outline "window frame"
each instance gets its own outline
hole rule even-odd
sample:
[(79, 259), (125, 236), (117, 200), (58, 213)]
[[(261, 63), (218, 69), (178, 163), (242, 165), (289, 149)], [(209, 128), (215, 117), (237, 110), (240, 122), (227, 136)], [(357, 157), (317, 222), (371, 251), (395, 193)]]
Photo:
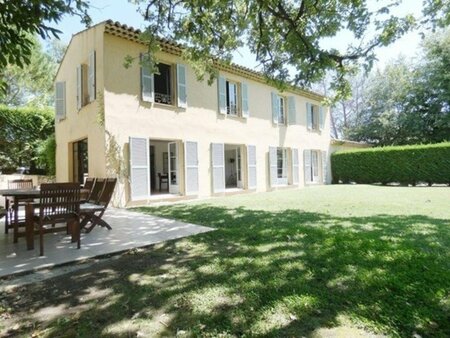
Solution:
[[(153, 101), (155, 104), (159, 104), (167, 106), (176, 106), (175, 102), (177, 86), (175, 75), (174, 76), (176, 66), (172, 63), (158, 62), (157, 66), (159, 74), (154, 72), (153, 77)], [(168, 95), (163, 93), (158, 93), (156, 87), (157, 78), (161, 75), (159, 67), (160, 64), (164, 65), (169, 67), (169, 73), (168, 77), (169, 81), (169, 90), (170, 92), (168, 96), (170, 96), (170, 103), (158, 101), (157, 98), (158, 95)]]
[[(287, 148), (279, 147), (277, 147), (277, 179), (280, 180), (288, 179), (288, 166), (287, 159), (288, 161), (287, 154)], [(280, 152), (281, 154), (281, 166), (279, 165), (280, 163)], [(281, 171), (281, 176), (280, 173), (280, 169)]]
[[(237, 81), (231, 80), (225, 77), (226, 102), (226, 116), (241, 117), (242, 115), (242, 111), (241, 94), (240, 96), (241, 90), (241, 83)], [(234, 115), (231, 111), (231, 103), (230, 97), (231, 99), (230, 90), (230, 85), (236, 86), (235, 87), (235, 91), (234, 93), (236, 105), (235, 111)]]
[(276, 120), (276, 124), (279, 125), (287, 125), (287, 97), (275, 93), (275, 98), (278, 102), (277, 103), (278, 110), (276, 113), (277, 118)]

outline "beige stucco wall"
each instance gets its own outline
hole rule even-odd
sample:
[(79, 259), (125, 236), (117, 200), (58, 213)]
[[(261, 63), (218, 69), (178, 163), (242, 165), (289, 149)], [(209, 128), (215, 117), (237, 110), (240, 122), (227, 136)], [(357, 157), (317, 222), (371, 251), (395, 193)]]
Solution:
[[(102, 177), (106, 175), (105, 162), (105, 135), (103, 126), (99, 125), (98, 118), (99, 114), (102, 110), (103, 100), (103, 44), (104, 29), (102, 25), (97, 25), (90, 29), (74, 35), (72, 39), (56, 77), (55, 81), (66, 81), (66, 118), (60, 121), (56, 121), (56, 126), (55, 130), (57, 146), (56, 155), (56, 180), (60, 182), (72, 180), (72, 162), (71, 143), (86, 138), (88, 139), (88, 157), (89, 175), (92, 176)], [(86, 105), (79, 110), (77, 108), (76, 68), (80, 64), (88, 64), (88, 54), (94, 49), (96, 53), (96, 100)]]
[[(321, 104), (319, 102), (295, 95), (298, 125), (279, 126), (272, 124), (271, 93), (276, 90), (267, 85), (231, 74), (221, 73), (231, 80), (244, 81), (248, 84), (248, 94), (250, 115), (248, 119), (224, 116), (218, 113), (218, 105), (217, 82), (210, 86), (206, 82), (198, 82), (191, 68), (187, 67), (187, 94), (188, 108), (184, 109), (160, 104), (152, 104), (140, 101), (140, 69), (137, 61), (127, 70), (122, 65), (127, 54), (137, 58), (141, 52), (145, 51), (145, 47), (133, 42), (110, 35), (105, 34), (105, 50), (104, 69), (114, 70), (105, 73), (105, 103), (106, 129), (115, 136), (118, 144), (124, 148), (128, 147), (129, 137), (143, 137), (154, 139), (189, 141), (198, 141), (200, 196), (208, 196), (212, 194), (211, 179), (211, 143), (256, 145), (257, 155), (257, 191), (265, 191), (270, 189), (268, 170), (268, 151), (270, 146), (298, 148), (301, 172), (303, 172), (303, 149), (329, 150), (330, 140), (329, 134), (330, 122), (327, 114), (325, 128), (320, 132), (308, 131), (306, 125), (306, 102)], [(167, 54), (160, 54), (159, 59), (167, 63), (184, 63), (180, 58)], [(300, 186), (304, 186), (304, 177), (300, 174)], [(293, 95), (291, 92), (284, 95)]]

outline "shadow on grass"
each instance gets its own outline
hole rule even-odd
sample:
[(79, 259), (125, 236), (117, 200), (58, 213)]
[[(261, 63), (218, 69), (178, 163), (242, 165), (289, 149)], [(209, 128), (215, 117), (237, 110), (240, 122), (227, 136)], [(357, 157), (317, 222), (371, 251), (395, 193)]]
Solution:
[(155, 208), (140, 208), (144, 212), (213, 227), (219, 230), (185, 239), (167, 242), (137, 253), (125, 255), (117, 260), (99, 263), (93, 267), (37, 284), (22, 291), (22, 296), (18, 302), (13, 294), (6, 295), (3, 301), (10, 307), (10, 325), (19, 317), (17, 332), (27, 333), (37, 330), (48, 336), (59, 336), (64, 333), (82, 336), (186, 335), (191, 336), (243, 335), (268, 336), (309, 336), (320, 328), (338, 326), (343, 318), (371, 330), (399, 336), (411, 336), (415, 333), (425, 336), (450, 336), (449, 221), (422, 216), (403, 216), (341, 217), (291, 210), (272, 212), (214, 207), (207, 205), (181, 205)]

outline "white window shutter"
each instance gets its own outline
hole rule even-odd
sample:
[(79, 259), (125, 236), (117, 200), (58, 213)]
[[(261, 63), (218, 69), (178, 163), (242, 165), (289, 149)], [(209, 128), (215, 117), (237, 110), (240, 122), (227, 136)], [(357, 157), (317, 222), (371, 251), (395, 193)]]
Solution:
[(138, 200), (147, 199), (150, 195), (150, 177), (149, 154), (149, 142), (147, 138), (143, 138), (129, 137), (130, 159), (131, 199)]
[(241, 86), (241, 93), (242, 111), (242, 117), (247, 118), (249, 117), (249, 113), (248, 96), (248, 86), (246, 83), (242, 83)]
[(187, 95), (186, 66), (182, 64), (177, 64), (177, 83), (178, 103), (178, 107), (185, 108), (187, 108)]
[(197, 142), (187, 141), (185, 143), (185, 171), (186, 169), (185, 181), (186, 195), (194, 195), (198, 194), (199, 189), (198, 160), (198, 146)]
[(55, 87), (55, 108), (56, 118), (58, 121), (65, 118), (66, 116), (66, 95), (65, 82), (56, 82)]
[(222, 114), (226, 114), (227, 112), (226, 92), (226, 81), (224, 77), (220, 76), (219, 75), (218, 82), (218, 93), (219, 109), (219, 113)]
[(298, 185), (299, 183), (299, 166), (298, 149), (294, 148), (292, 150), (292, 181), (293, 185)]
[(247, 152), (248, 174), (248, 189), (256, 189), (257, 185), (257, 177), (256, 156), (256, 146), (252, 145), (248, 145), (247, 148)]
[(279, 99), (277, 94), (273, 92), (271, 94), (272, 118), (274, 124), (278, 124), (278, 117), (280, 108), (279, 105)]
[(89, 54), (88, 75), (88, 88), (89, 102), (93, 102), (96, 98), (96, 53), (97, 52), (93, 51)]
[(311, 161), (311, 150), (307, 149), (305, 149), (304, 152), (304, 171), (305, 183), (309, 183), (312, 182)]
[(289, 96), (288, 99), (288, 120), (289, 124), (296, 124), (296, 112), (295, 97), (293, 96)]
[(319, 109), (319, 126), (320, 130), (322, 130), (324, 129), (325, 119), (325, 110), (323, 106), (320, 106)]
[(277, 148), (275, 147), (269, 147), (269, 167), (270, 179), (270, 183), (272, 187), (278, 185), (277, 163)]
[(213, 193), (225, 192), (225, 177), (224, 148), (224, 144), (220, 143), (212, 143), (211, 146), (212, 168), (212, 175)]
[(322, 156), (322, 177), (323, 183), (327, 183), (327, 152), (325, 151), (323, 151), (321, 152)]
[(77, 97), (77, 108), (78, 110), (82, 108), (83, 100), (83, 72), (82, 65), (78, 65), (76, 71), (77, 72), (76, 76), (77, 82), (76, 81)]
[[(142, 101), (149, 102), (154, 102), (154, 77), (149, 68), (144, 64), (141, 64), (141, 90), (141, 95)], [(144, 59), (142, 53), (141, 55), (141, 63), (142, 63), (143, 59)]]
[(311, 130), (313, 128), (312, 123), (313, 125), (312, 112), (312, 105), (310, 103), (306, 103), (306, 109), (307, 125), (307, 129)]

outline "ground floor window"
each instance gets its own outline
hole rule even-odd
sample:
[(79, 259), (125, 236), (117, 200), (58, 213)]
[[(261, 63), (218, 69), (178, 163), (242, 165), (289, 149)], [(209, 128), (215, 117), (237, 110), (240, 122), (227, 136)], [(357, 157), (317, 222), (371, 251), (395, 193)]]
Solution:
[(271, 186), (287, 185), (289, 181), (288, 178), (289, 174), (288, 165), (288, 148), (276, 147), (269, 147), (269, 156), (270, 182)]
[(72, 182), (78, 182), (81, 184), (83, 184), (86, 177), (88, 177), (88, 139), (83, 139), (72, 144), (72, 157), (73, 169)]
[(304, 159), (305, 183), (316, 183), (320, 182), (320, 178), (325, 176), (325, 169), (321, 169), (326, 166), (326, 156), (321, 156), (326, 153), (319, 150), (308, 150), (310, 149), (304, 151)]
[(285, 148), (277, 148), (277, 175), (278, 179), (286, 179), (286, 181), (288, 176), (287, 163), (287, 149)]
[(242, 183), (241, 147), (241, 146), (237, 145), (233, 145), (225, 144), (224, 147), (225, 176), (225, 185), (226, 189), (238, 188), (242, 188), (243, 184)]
[(150, 150), (150, 189), (151, 195), (168, 194), (179, 194), (179, 157), (178, 142), (174, 141), (156, 140), (151, 139), (149, 142)]
[(176, 140), (151, 139), (139, 137), (129, 137), (130, 167), (130, 197), (132, 201), (144, 200), (156, 196), (156, 198), (162, 198), (171, 197), (166, 195), (194, 195), (198, 194), (199, 181), (198, 168), (198, 147), (197, 142), (188, 140), (184, 141)]

